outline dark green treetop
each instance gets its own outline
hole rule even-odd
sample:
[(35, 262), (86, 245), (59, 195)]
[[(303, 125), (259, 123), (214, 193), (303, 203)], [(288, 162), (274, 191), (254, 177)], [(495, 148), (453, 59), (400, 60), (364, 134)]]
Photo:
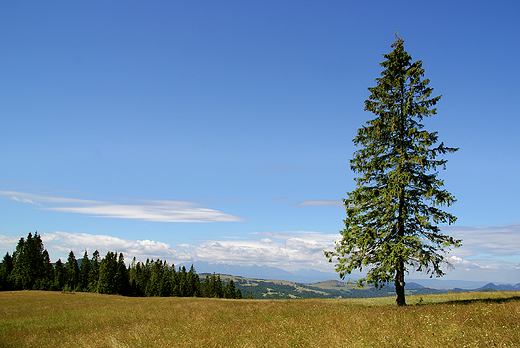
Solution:
[(62, 262), (61, 259), (58, 259), (55, 264), (54, 269), (54, 277), (55, 275), (53, 289), (56, 290), (63, 290), (65, 285), (66, 279), (66, 273), (65, 266)]
[(113, 294), (117, 293), (117, 272), (118, 266), (116, 253), (108, 251), (105, 257), (101, 262), (99, 266), (99, 272), (98, 287), (97, 291), (102, 294)]
[(83, 291), (88, 291), (89, 287), (89, 275), (91, 271), (91, 263), (88, 254), (87, 250), (85, 250), (81, 263), (79, 280), (80, 288)]
[(437, 224), (453, 223), (457, 218), (441, 208), (452, 205), (457, 200), (443, 188), (444, 182), (438, 178), (437, 167), (445, 168), (446, 160), (437, 157), (458, 150), (438, 143), (438, 133), (425, 131), (422, 120), (437, 113), (435, 107), (441, 96), (432, 97), (432, 88), (428, 87), (429, 79), (423, 79), (424, 71), (421, 61), (412, 62), (412, 58), (404, 49), (404, 41), (396, 36), (392, 52), (384, 55), (385, 60), (380, 64), (383, 70), (374, 87), (368, 88), (371, 94), (365, 102), (365, 110), (375, 114), (376, 118), (368, 121), (358, 131), (353, 141), (359, 148), (350, 162), (352, 171), (360, 175), (355, 179), (356, 187), (343, 202), (346, 208), (345, 230), (340, 231), (342, 238), (336, 242), (335, 250), (324, 252), (331, 262), (336, 262), (336, 270), (342, 279), (355, 270), (366, 270), (366, 276), (358, 281), (358, 285), (372, 284), (379, 288), (392, 280), (396, 286), (396, 305), (405, 305), (404, 288), (404, 276), (410, 268), (438, 277), (444, 275), (442, 267), (446, 261), (445, 254), (452, 247), (458, 247), (462, 242), (442, 233)]
[(68, 257), (66, 265), (65, 263), (66, 277), (66, 289), (70, 291), (74, 291), (79, 284), (80, 276), (80, 270), (76, 259), (73, 251), (70, 251)]

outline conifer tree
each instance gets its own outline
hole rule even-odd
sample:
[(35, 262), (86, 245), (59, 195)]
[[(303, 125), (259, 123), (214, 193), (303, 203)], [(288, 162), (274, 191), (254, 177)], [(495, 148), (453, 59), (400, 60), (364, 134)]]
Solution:
[(221, 279), (220, 274), (218, 275), (217, 276), (214, 272), (211, 276), (207, 277), (206, 278), (204, 284), (205, 292), (204, 296), (207, 297), (218, 298), (222, 298), (224, 295), (224, 290)]
[(74, 254), (71, 250), (68, 256), (67, 263), (65, 264), (66, 278), (66, 289), (70, 291), (74, 291), (78, 285), (79, 284), (79, 280), (80, 272), (78, 264)]
[(98, 288), (99, 273), (100, 261), (100, 255), (98, 249), (93, 252), (92, 258), (90, 264), (90, 268), (88, 280), (88, 291), (92, 292), (96, 292)]
[(65, 267), (61, 260), (62, 259), (58, 259), (55, 264), (54, 269), (54, 282), (53, 289), (56, 290), (63, 290), (65, 285), (66, 278), (66, 274)]
[(216, 297), (221, 298), (225, 297), (224, 296), (224, 289), (220, 275), (219, 273), (217, 276), (215, 287), (216, 289)]
[(139, 278), (141, 271), (141, 263), (136, 261), (136, 257), (134, 256), (131, 264), (128, 270), (129, 277), (130, 293), (131, 296), (141, 296), (143, 295), (140, 290), (139, 287)]
[(445, 168), (446, 160), (437, 157), (457, 150), (438, 143), (437, 132), (424, 131), (423, 118), (436, 114), (435, 106), (441, 96), (431, 97), (433, 89), (428, 87), (429, 79), (422, 79), (424, 72), (421, 61), (412, 62), (412, 58), (404, 49), (403, 41), (397, 35), (390, 54), (384, 54), (385, 61), (380, 64), (384, 69), (375, 87), (368, 88), (371, 94), (365, 102), (365, 110), (374, 113), (376, 118), (367, 122), (358, 132), (353, 141), (355, 145), (361, 147), (350, 162), (352, 170), (360, 176), (356, 178), (357, 187), (343, 200), (346, 210), (345, 229), (341, 231), (342, 239), (336, 242), (335, 251), (324, 252), (331, 262), (336, 262), (336, 270), (342, 278), (356, 269), (366, 270), (366, 276), (358, 281), (358, 285), (373, 284), (379, 288), (393, 280), (396, 290), (396, 305), (405, 305), (404, 278), (410, 267), (437, 277), (445, 274), (441, 267), (446, 260), (444, 256), (449, 248), (460, 246), (460, 241), (441, 233), (438, 224), (453, 223), (457, 217), (442, 210), (442, 206), (450, 206), (457, 200), (443, 188), (443, 181), (437, 178), (437, 167)]
[(160, 285), (160, 291), (159, 296), (164, 297), (169, 297), (173, 295), (174, 291), (174, 279), (173, 274), (175, 271), (173, 264), (171, 267), (167, 264), (166, 260), (163, 261), (162, 270), (163, 268), (162, 274), (163, 274)]
[(200, 281), (199, 277), (196, 272), (194, 267), (193, 264), (192, 264), (188, 273), (188, 277), (187, 281), (188, 285), (188, 296), (193, 297), (200, 297), (201, 295), (200, 285)]
[(13, 270), (11, 273), (11, 279), (16, 289), (39, 289), (41, 283), (45, 276), (44, 261), (43, 250), (44, 252), (43, 244), (41, 238), (36, 231), (34, 236), (30, 232), (26, 239), (20, 237), (16, 250), (13, 254)]
[(118, 261), (116, 279), (117, 277), (117, 293), (121, 295), (125, 296), (129, 295), (130, 291), (130, 288), (128, 272), (126, 265), (124, 261), (124, 257), (123, 253), (120, 253), (119, 256)]
[(0, 291), (10, 290), (11, 289), (11, 285), (10, 276), (13, 269), (13, 260), (9, 253), (7, 252), (2, 261), (2, 263), (0, 263)]
[(40, 287), (40, 290), (51, 290), (54, 280), (54, 268), (51, 262), (49, 254), (47, 250), (44, 250), (42, 255), (43, 257), (43, 272), (44, 272), (42, 280)]
[(91, 269), (91, 262), (89, 258), (87, 250), (85, 250), (84, 255), (81, 261), (79, 286), (81, 291), (88, 291), (89, 289), (89, 280)]
[(189, 289), (188, 274), (186, 269), (184, 265), (180, 267), (179, 266), (179, 270), (177, 274), (178, 283), (179, 291), (179, 295), (177, 296), (185, 297), (190, 296), (189, 293)]
[(118, 286), (117, 279), (117, 273), (118, 265), (117, 261), (116, 256), (114, 252), (108, 251), (105, 257), (101, 262), (99, 267), (98, 292), (102, 294), (116, 294)]
[[(25, 238), (21, 237), (18, 242), (15, 250), (13, 253), (12, 259), (13, 265), (13, 269), (11, 273), (10, 271), (9, 281), (14, 289), (23, 289), (22, 281), (23, 275), (25, 271), (26, 266), (25, 265), (25, 259), (23, 254), (25, 242)], [(30, 232), (28, 236), (31, 236)]]
[(241, 290), (237, 288), (235, 292), (235, 297), (233, 298), (238, 299), (242, 299), (243, 297)]
[(224, 298), (232, 299), (236, 298), (237, 293), (236, 292), (236, 287), (235, 287), (233, 279), (230, 279), (229, 281), (224, 288)]
[(212, 294), (211, 288), (210, 287), (211, 281), (209, 275), (206, 275), (206, 276), (202, 284), (201, 290), (203, 298), (204, 297), (213, 297)]

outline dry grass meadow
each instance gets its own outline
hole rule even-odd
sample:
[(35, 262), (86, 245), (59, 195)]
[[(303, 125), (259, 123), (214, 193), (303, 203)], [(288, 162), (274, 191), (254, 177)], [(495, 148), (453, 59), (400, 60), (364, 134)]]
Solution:
[(520, 347), (520, 292), (455, 293), (406, 298), (409, 306), (402, 308), (393, 307), (394, 298), (358, 299), (253, 300), (235, 300), (192, 298), (134, 298), (86, 293), (71, 293), (28, 291), (0, 293), (0, 347), (247, 347), (503, 347), (507, 346)]

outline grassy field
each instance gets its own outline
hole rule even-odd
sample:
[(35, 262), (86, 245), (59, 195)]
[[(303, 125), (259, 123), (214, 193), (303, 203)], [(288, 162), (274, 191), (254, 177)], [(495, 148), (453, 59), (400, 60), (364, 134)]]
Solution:
[(467, 347), (520, 346), (520, 292), (455, 293), (406, 298), (409, 306), (402, 308), (393, 307), (394, 298), (358, 299), (249, 300), (202, 299), (198, 298), (133, 298), (85, 293), (73, 293), (22, 291), (0, 293), (0, 347), (261, 347)]

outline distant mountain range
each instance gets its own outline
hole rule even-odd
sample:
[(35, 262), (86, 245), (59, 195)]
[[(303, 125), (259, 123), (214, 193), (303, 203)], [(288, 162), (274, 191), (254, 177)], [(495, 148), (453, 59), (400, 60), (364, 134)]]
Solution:
[[(325, 272), (309, 269), (301, 269), (295, 272), (289, 272), (276, 267), (251, 265), (253, 266), (241, 266), (222, 263), (211, 263), (199, 261), (195, 261), (193, 264), (197, 273), (210, 273), (225, 274), (244, 277), (247, 278), (258, 279), (281, 280), (309, 284), (338, 278), (338, 274), (331, 272)], [(191, 263), (186, 263), (185, 266), (189, 269)]]
[(494, 291), (520, 291), (520, 283), (515, 284), (517, 285), (506, 284), (502, 284), (496, 285), (493, 283), (489, 283), (479, 288), (474, 290), (479, 291), (485, 291), (489, 290)]
[[(197, 273), (215, 273), (223, 275), (231, 275), (248, 279), (278, 281), (283, 281), (308, 285), (330, 281), (336, 281), (341, 284), (346, 283), (338, 281), (338, 274), (333, 272), (326, 272), (309, 269), (303, 269), (293, 272), (289, 272), (276, 267), (262, 266), (246, 266), (232, 265), (224, 263), (212, 263), (197, 261), (193, 263)], [(496, 284), (483, 281), (469, 281), (445, 280), (440, 278), (428, 279), (415, 279), (409, 278), (406, 283), (406, 290), (416, 290), (423, 289), (422, 291), (436, 290), (465, 291), (474, 290), (479, 291), (494, 290), (509, 291), (520, 290), (520, 283), (515, 285), (507, 284)], [(183, 264), (188, 268), (193, 264), (191, 263)], [(389, 289), (393, 290), (393, 286), (389, 284)], [(357, 279), (351, 278), (352, 282)]]
[[(381, 289), (376, 289), (372, 287), (368, 287), (361, 289), (356, 288), (353, 284), (332, 280), (310, 284), (305, 284), (301, 283), (277, 280), (253, 279), (225, 275), (221, 275), (221, 279), (226, 283), (232, 278), (236, 288), (240, 289), (244, 297), (248, 297), (251, 295), (256, 299), (279, 299), (302, 298), (369, 298), (391, 296), (395, 295), (395, 288), (392, 286), (386, 286)], [(409, 295), (416, 295), (442, 293), (442, 290), (429, 289), (417, 284), (411, 283), (410, 288), (405, 291)]]
[[(254, 299), (279, 299), (312, 298), (369, 298), (395, 296), (395, 287), (390, 284), (380, 289), (375, 289), (374, 287), (356, 288), (355, 285), (335, 280), (329, 280), (312, 284), (306, 284), (294, 282), (278, 280), (255, 279), (240, 277), (229, 275), (220, 275), (222, 280), (226, 285), (232, 278), (236, 288), (239, 289), (244, 297), (248, 297), (252, 295)], [(442, 294), (443, 293), (457, 291), (469, 291), (461, 289), (447, 290), (432, 289), (413, 282), (406, 283), (406, 295)], [(476, 290), (483, 291), (506, 290), (513, 290), (520, 289), (520, 284), (505, 286), (489, 283), (484, 287)], [(204, 278), (209, 273), (202, 273), (200, 278)]]

